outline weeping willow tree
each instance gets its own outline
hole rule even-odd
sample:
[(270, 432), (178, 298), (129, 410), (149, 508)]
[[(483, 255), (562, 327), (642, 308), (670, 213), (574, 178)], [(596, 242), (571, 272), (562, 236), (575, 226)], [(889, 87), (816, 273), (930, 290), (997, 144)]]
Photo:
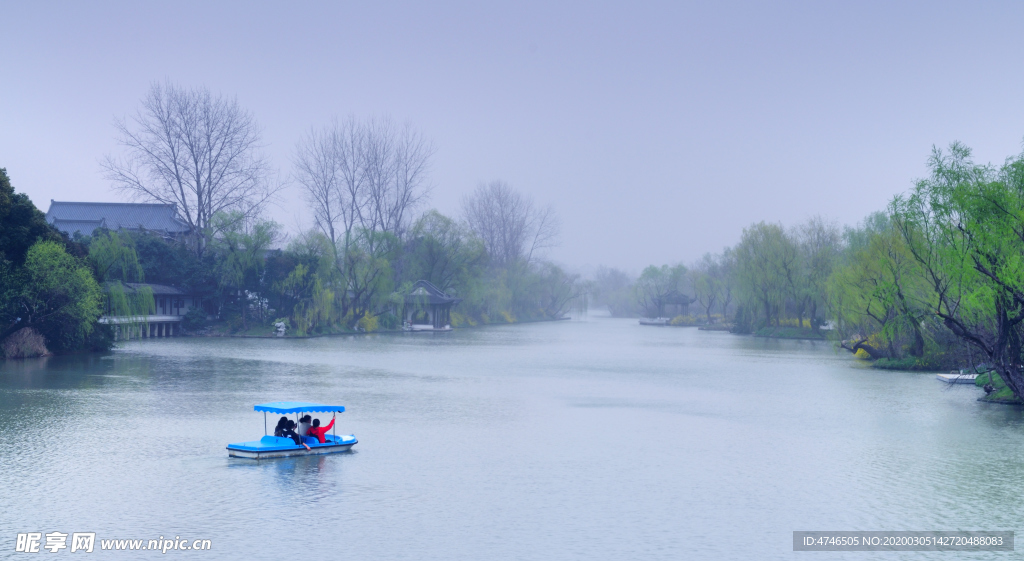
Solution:
[(144, 273), (132, 240), (129, 235), (106, 231), (94, 236), (89, 249), (89, 257), (96, 271), (96, 276), (103, 285), (106, 298), (106, 315), (118, 317), (120, 322), (116, 326), (120, 338), (130, 338), (132, 334), (142, 329), (148, 329), (148, 315), (155, 313), (155, 303), (150, 286), (130, 286), (125, 283), (144, 283)]
[(320, 327), (331, 325), (339, 320), (338, 307), (334, 291), (324, 286), (319, 277), (314, 276), (310, 299), (305, 299), (295, 306), (293, 317), (299, 335), (305, 335)]

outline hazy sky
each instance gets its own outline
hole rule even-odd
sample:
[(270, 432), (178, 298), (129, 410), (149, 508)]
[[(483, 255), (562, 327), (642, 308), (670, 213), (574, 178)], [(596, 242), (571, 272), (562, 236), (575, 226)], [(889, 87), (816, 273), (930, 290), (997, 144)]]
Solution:
[[(997, 162), (1020, 151), (1024, 132), (1024, 3), (767, 2), (757, 3), (565, 3), (417, 2), (404, 5), (373, 2), (178, 2), (163, 3), (3, 2), (0, 72), (0, 161), (15, 185), (45, 211), (51, 200), (119, 200), (101, 175), (98, 160), (116, 149), (112, 119), (133, 112), (153, 81), (168, 80), (235, 96), (263, 125), (267, 152), (284, 177), (290, 172), (293, 147), (305, 130), (337, 116), (389, 116), (412, 124), (435, 142), (430, 205), (448, 214), (458, 213), (461, 197), (481, 182), (502, 178), (542, 204), (553, 203), (563, 220), (561, 244), (550, 256), (573, 268), (604, 263), (637, 271), (649, 263), (687, 262), (737, 241), (744, 226), (763, 220), (794, 224), (818, 213), (852, 225), (923, 175), (930, 146), (960, 140), (975, 148), (977, 160)], [(294, 188), (271, 214), (290, 229), (311, 222)]]

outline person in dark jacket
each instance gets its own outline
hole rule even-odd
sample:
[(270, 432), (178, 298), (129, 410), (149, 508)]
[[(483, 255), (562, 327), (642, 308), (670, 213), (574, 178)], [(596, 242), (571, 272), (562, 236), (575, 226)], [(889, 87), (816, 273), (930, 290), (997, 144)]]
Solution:
[(279, 420), (275, 428), (274, 433), (274, 437), (280, 437), (284, 436), (283, 432), (288, 427), (286, 427), (288, 420), (286, 416), (282, 416)]
[(308, 450), (311, 448), (303, 442), (303, 438), (297, 434), (294, 430), (296, 426), (295, 422), (287, 419), (281, 434), (279, 434), (275, 430), (275, 436), (279, 436), (291, 438), (298, 445), (300, 444)]

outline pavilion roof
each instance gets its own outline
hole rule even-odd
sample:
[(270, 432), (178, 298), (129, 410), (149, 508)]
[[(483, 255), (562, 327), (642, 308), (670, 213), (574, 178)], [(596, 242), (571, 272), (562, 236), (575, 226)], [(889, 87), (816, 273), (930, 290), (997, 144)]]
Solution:
[(404, 300), (406, 304), (457, 304), (462, 299), (449, 296), (427, 280), (419, 280), (413, 286), (409, 293), (405, 295)]

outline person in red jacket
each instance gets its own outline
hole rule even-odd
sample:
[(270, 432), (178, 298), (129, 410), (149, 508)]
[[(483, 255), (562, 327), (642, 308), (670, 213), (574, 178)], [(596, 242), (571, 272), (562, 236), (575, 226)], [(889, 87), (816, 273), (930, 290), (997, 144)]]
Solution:
[(315, 418), (307, 434), (318, 439), (319, 443), (324, 444), (326, 441), (325, 434), (333, 427), (335, 420), (335, 415), (327, 426), (323, 427), (320, 427), (320, 420)]

